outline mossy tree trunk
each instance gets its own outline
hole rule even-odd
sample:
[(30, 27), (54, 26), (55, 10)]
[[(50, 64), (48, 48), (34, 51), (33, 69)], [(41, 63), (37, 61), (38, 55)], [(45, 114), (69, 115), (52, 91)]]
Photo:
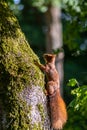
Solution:
[(47, 112), (47, 108), (46, 97), (43, 91), (44, 91), (44, 76), (37, 66), (35, 66), (34, 61), (35, 60), (39, 60), (37, 56), (34, 53), (27, 42), (24, 35), (21, 30), (17, 20), (9, 9), (8, 6), (4, 0), (0, 0), (0, 130), (49, 130), (49, 118)]

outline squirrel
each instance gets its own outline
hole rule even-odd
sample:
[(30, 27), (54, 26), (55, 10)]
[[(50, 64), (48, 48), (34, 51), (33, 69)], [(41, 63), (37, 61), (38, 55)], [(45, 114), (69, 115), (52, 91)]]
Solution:
[(47, 64), (43, 65), (35, 61), (35, 63), (41, 70), (45, 72), (47, 77), (47, 81), (46, 88), (47, 94), (49, 98), (50, 111), (51, 117), (51, 123), (52, 127), (54, 130), (58, 130), (62, 129), (67, 120), (67, 112), (65, 103), (61, 96), (60, 91), (59, 75), (56, 69), (55, 64), (56, 55), (54, 54), (44, 54), (43, 56), (46, 63)]

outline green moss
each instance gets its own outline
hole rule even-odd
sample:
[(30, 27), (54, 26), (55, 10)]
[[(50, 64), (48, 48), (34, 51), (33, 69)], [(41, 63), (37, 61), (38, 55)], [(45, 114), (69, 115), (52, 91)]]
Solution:
[(40, 124), (36, 125), (38, 124), (34, 124), (32, 128), (32, 130), (44, 130), (42, 129)]
[[(0, 0), (0, 33), (1, 37), (0, 42), (0, 91), (4, 92), (2, 93), (4, 94), (0, 97), (3, 103), (4, 109), (5, 112), (6, 110), (7, 121), (5, 125), (6, 125), (7, 129), (16, 130), (18, 129), (23, 130), (28, 130), (29, 128), (29, 124), (30, 120), (28, 119), (27, 114), (30, 114), (31, 107), (29, 106), (27, 106), (26, 102), (20, 99), (19, 96), (19, 95), (27, 86), (32, 87), (33, 85), (36, 86), (40, 86), (44, 88), (44, 76), (37, 66), (34, 64), (34, 60), (38, 60), (39, 61), (38, 57), (36, 56), (30, 47), (25, 38), (23, 33), (22, 33), (19, 25), (17, 20), (12, 13), (8, 8), (7, 4), (2, 0), (1, 2)], [(42, 119), (44, 119), (43, 111), (43, 107), (39, 104), (38, 106)], [(42, 130), (38, 125), (34, 125), (36, 126), (32, 129), (35, 130)]]
[(38, 104), (37, 106), (41, 116), (42, 120), (43, 123), (45, 118), (44, 112), (44, 109), (42, 104)]

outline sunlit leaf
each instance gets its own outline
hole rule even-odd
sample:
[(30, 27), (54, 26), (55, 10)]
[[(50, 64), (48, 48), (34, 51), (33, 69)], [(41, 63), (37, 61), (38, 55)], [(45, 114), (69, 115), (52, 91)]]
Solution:
[(67, 84), (69, 86), (74, 87), (75, 85), (79, 85), (78, 84), (77, 80), (73, 78), (72, 80), (71, 78)]

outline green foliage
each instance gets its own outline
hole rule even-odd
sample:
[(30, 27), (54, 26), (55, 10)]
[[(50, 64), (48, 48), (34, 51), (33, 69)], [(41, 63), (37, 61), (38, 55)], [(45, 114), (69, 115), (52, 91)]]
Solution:
[(78, 84), (77, 80), (73, 78), (72, 80), (71, 78), (67, 84), (67, 86), (72, 86), (73, 87)]
[(60, 2), (61, 4), (60, 0), (32, 0), (32, 4), (33, 6), (38, 8), (41, 12), (46, 12), (48, 8), (49, 5), (58, 6), (60, 6)]
[(86, 10), (87, 6), (87, 2), (83, 0), (76, 0), (78, 1), (72, 0), (73, 1), (69, 0), (66, 0), (66, 3), (64, 7), (64, 14), (66, 18), (64, 20), (63, 18), (64, 27), (63, 25), (64, 30), (63, 28), (64, 32), (62, 33), (64, 33), (63, 37), (65, 45), (68, 46), (69, 50), (75, 50), (82, 49), (82, 46), (86, 46), (84, 50), (87, 49), (87, 47), (85, 43), (86, 38), (85, 34), (87, 30), (86, 18), (87, 12)]
[[(85, 85), (79, 86), (79, 84), (77, 80), (76, 79), (72, 79), (70, 80), (69, 81), (68, 86), (73, 86), (74, 88), (77, 84), (77, 87), (71, 91), (71, 94), (75, 96), (74, 100), (70, 103), (70, 107), (71, 106), (76, 110), (80, 110), (79, 111), (85, 114), (86, 111), (87, 113), (87, 110), (85, 106), (87, 102), (87, 85)], [(72, 103), (74, 105), (71, 105)]]
[(72, 9), (76, 11), (76, 12), (80, 12), (81, 11), (80, 6), (81, 5), (79, 5), (81, 1), (77, 0), (63, 0), (63, 2), (62, 2), (64, 7), (68, 9), (67, 7), (69, 6), (73, 8)]
[(74, 97), (74, 98), (70, 104), (69, 105), (68, 111), (69, 115), (68, 123), (67, 124), (64, 129), (64, 130), (68, 129), (66, 130), (79, 130), (83, 129), (86, 130), (87, 128), (86, 124), (87, 116), (86, 117), (87, 113), (87, 107), (86, 109), (87, 101), (87, 85), (82, 85), (81, 87), (76, 79), (72, 79), (70, 80), (69, 81), (68, 86), (75, 87), (72, 91), (71, 89), (71, 93)]
[(60, 7), (61, 5), (61, 7), (66, 9), (66, 10), (70, 9), (68, 8), (71, 7), (71, 9), (77, 12), (81, 12), (81, 7), (84, 2), (85, 2), (85, 5), (87, 5), (87, 2), (83, 1), (85, 0), (61, 0), (63, 1), (59, 0), (33, 0), (30, 2), (32, 6), (37, 7), (40, 11), (45, 12), (46, 12), (49, 5), (58, 6)]
[(63, 8), (68, 9), (69, 6), (74, 10), (77, 12), (81, 12), (81, 7), (80, 6), (82, 2), (83, 4), (83, 1), (75, 0), (61, 0), (63, 1), (57, 0), (32, 0), (31, 4), (33, 5), (31, 6), (37, 7), (40, 11), (44, 12), (48, 10), (47, 9), (49, 5), (57, 6), (61, 7), (60, 6)]

